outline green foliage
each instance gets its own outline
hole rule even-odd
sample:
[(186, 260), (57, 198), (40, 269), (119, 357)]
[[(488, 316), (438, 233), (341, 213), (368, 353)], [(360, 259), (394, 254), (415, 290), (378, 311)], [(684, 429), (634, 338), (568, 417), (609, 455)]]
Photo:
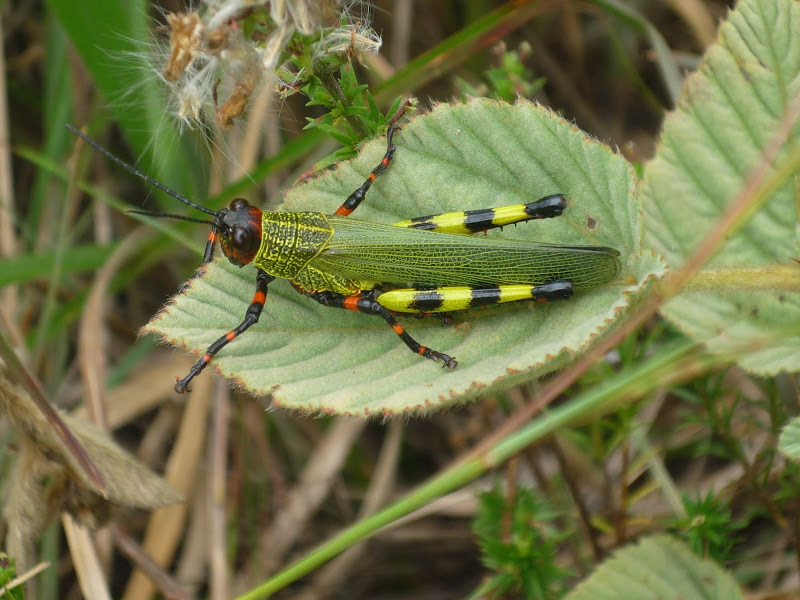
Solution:
[(354, 157), (363, 141), (377, 136), (386, 130), (388, 122), (400, 107), (403, 99), (397, 98), (385, 114), (381, 113), (374, 98), (366, 84), (359, 84), (352, 66), (348, 63), (338, 66), (338, 77), (334, 76), (334, 66), (317, 61), (315, 65), (314, 73), (300, 89), (310, 98), (306, 106), (323, 106), (329, 111), (315, 119), (307, 117), (308, 123), (306, 129), (318, 128), (340, 143), (343, 147), (317, 163), (317, 168), (322, 168), (342, 160)]
[[(329, 36), (336, 33), (332, 29), (313, 35), (305, 35), (296, 31), (284, 48), (276, 73), (281, 78), (284, 97), (300, 91), (308, 97), (307, 106), (325, 107), (326, 112), (318, 118), (305, 117), (308, 121), (305, 129), (319, 129), (342, 145), (340, 149), (318, 162), (316, 168), (323, 169), (337, 162), (354, 157), (363, 142), (385, 132), (389, 120), (398, 111), (403, 99), (397, 98), (385, 114), (380, 111), (377, 103), (367, 84), (359, 84), (351, 60), (360, 52), (353, 41), (344, 49), (332, 50), (328, 47), (331, 42)], [(243, 19), (243, 29), (250, 38), (264, 38), (270, 33), (271, 21), (268, 14), (262, 10), (257, 10)], [(340, 20), (340, 31), (351, 31), (354, 38), (359, 32), (349, 25), (344, 12)]]
[[(782, 129), (781, 122), (800, 93), (800, 45), (796, 33), (800, 27), (800, 4), (787, 0), (750, 0), (741, 2), (720, 27), (718, 41), (706, 51), (697, 71), (687, 76), (677, 108), (667, 116), (655, 157), (646, 165), (640, 193), (645, 215), (647, 244), (663, 254), (672, 268), (681, 268), (748, 184), (748, 179)], [(705, 343), (712, 352), (739, 354), (739, 365), (760, 375), (800, 370), (800, 294), (771, 289), (744, 291), (732, 281), (727, 289), (723, 271), (715, 290), (681, 294), (662, 308), (662, 314), (691, 338)], [(770, 193), (766, 204), (733, 235), (729, 235), (705, 268), (751, 270), (750, 278), (774, 265), (794, 266), (796, 272), (798, 210), (795, 177), (787, 177), (782, 185)], [(767, 167), (770, 174), (778, 173), (800, 141), (800, 129), (794, 127), (774, 161)]]
[[(145, 1), (126, 2), (112, 1), (98, 3), (89, 10), (75, 10), (75, 4), (69, 0), (51, 0), (48, 5), (89, 71), (93, 81), (108, 102), (116, 118), (138, 156), (146, 157), (144, 164), (160, 164), (159, 177), (163, 183), (181, 190), (187, 195), (197, 195), (198, 183), (203, 181), (198, 164), (178, 144), (177, 153), (174, 133), (159, 126), (164, 117), (164, 108), (160, 92), (146, 55), (137, 40), (147, 40), (149, 23)], [(56, 75), (68, 76), (68, 69), (62, 68)], [(59, 135), (63, 136), (64, 122), (58, 124)]]
[(492, 598), (507, 598), (511, 595), (528, 600), (543, 600), (561, 597), (565, 589), (565, 578), (571, 574), (555, 564), (558, 543), (567, 537), (567, 533), (557, 533), (548, 524), (556, 515), (532, 490), (518, 487), (511, 505), (498, 486), (495, 489), (480, 495), (480, 506), (472, 528), (481, 547), (483, 564), (494, 573), (489, 582), (482, 585), (482, 591)]
[(716, 373), (693, 381), (674, 390), (675, 395), (682, 398), (691, 405), (698, 407), (699, 411), (688, 411), (684, 416), (685, 424), (698, 424), (712, 434), (699, 441), (693, 449), (693, 456), (715, 456), (725, 460), (740, 461), (746, 455), (742, 446), (743, 440), (735, 435), (733, 425), (737, 409), (741, 407), (742, 399), (737, 390), (726, 387), (724, 374)]
[[(17, 574), (16, 571), (15, 560), (4, 552), (0, 552), (0, 588), (4, 588), (9, 582), (16, 578)], [(24, 591), (24, 585), (20, 585), (4, 592), (3, 597), (8, 600), (24, 600), (25, 596)]]
[(709, 558), (721, 563), (730, 559), (733, 546), (742, 539), (736, 533), (745, 527), (747, 523), (733, 520), (729, 503), (709, 490), (705, 497), (699, 496), (693, 499), (684, 493), (682, 500), (687, 513), (686, 518), (675, 524), (682, 536), (696, 554)]
[(489, 68), (483, 73), (489, 85), (474, 86), (462, 78), (456, 77), (456, 84), (461, 91), (463, 101), (471, 97), (484, 96), (512, 103), (519, 98), (532, 98), (537, 91), (543, 87), (547, 78), (541, 77), (534, 79), (532, 73), (524, 64), (531, 54), (530, 45), (525, 41), (520, 47), (518, 51), (514, 50), (506, 51), (504, 45), (498, 45), (498, 65)]

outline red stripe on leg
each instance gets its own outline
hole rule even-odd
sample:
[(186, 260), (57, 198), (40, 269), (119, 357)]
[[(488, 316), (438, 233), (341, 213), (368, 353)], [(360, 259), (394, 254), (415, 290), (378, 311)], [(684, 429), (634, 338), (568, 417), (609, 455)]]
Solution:
[(359, 296), (348, 296), (343, 301), (343, 307), (348, 310), (357, 311), (359, 310), (358, 304), (361, 297)]

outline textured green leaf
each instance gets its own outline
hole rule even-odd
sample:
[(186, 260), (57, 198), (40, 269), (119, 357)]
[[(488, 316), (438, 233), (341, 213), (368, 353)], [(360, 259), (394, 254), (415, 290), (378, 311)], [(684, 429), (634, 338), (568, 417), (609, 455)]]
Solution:
[[(648, 245), (662, 252), (672, 267), (681, 266), (744, 186), (747, 175), (758, 163), (790, 101), (800, 92), (800, 4), (791, 0), (743, 0), (720, 27), (718, 40), (706, 53), (697, 72), (687, 78), (677, 109), (667, 117), (656, 156), (646, 167), (640, 194), (644, 206)], [(712, 351), (741, 352), (741, 366), (763, 375), (800, 368), (800, 294), (768, 290), (689, 293), (676, 298), (664, 307), (663, 314), (694, 339), (705, 341)], [(771, 197), (761, 211), (723, 245), (708, 266), (712, 268), (743, 268), (788, 263), (799, 254), (795, 233), (800, 212), (795, 181), (790, 180)], [(795, 129), (787, 146), (800, 142), (800, 131)]]
[(617, 600), (623, 598), (627, 600), (735, 600), (744, 598), (734, 578), (712, 561), (699, 557), (685, 544), (667, 535), (661, 535), (641, 540), (638, 544), (625, 547), (615, 553), (613, 557), (603, 563), (591, 576), (568, 595), (565, 600)]
[[(513, 106), (479, 99), (465, 105), (439, 105), (431, 113), (416, 118), (394, 137), (399, 149), (388, 172), (376, 181), (356, 215), (365, 220), (390, 224), (414, 216), (527, 202), (555, 192), (565, 193), (572, 203), (563, 216), (493, 231), (488, 235), (570, 244), (611, 245), (622, 252), (623, 273), (618, 283), (578, 295), (570, 302), (530, 303), (455, 314), (455, 325), (441, 328), (436, 320), (407, 320), (408, 331), (421, 343), (457, 357), (460, 367), (452, 372), (411, 353), (380, 318), (324, 307), (296, 293), (285, 280), (272, 283), (261, 322), (223, 350), (212, 365), (258, 394), (272, 393), (274, 404), (295, 408), (362, 415), (439, 407), (507, 387), (561, 367), (618, 318), (653, 277), (663, 273), (663, 264), (650, 252), (641, 249), (640, 211), (633, 194), (636, 181), (627, 162), (544, 108), (526, 102)], [(145, 328), (197, 353), (241, 320), (255, 288), (255, 269), (237, 269), (221, 258)], [(385, 152), (385, 139), (367, 144), (359, 156), (288, 192), (283, 209), (333, 211), (366, 177)]]
[(778, 443), (778, 447), (781, 452), (788, 457), (794, 460), (800, 460), (800, 417), (795, 417), (786, 424), (779, 437)]

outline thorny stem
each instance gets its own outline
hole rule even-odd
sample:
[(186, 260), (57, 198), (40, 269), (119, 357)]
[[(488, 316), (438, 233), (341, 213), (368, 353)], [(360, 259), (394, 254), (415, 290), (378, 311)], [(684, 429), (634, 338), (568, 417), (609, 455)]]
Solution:
[[(314, 75), (318, 77), (325, 88), (343, 109), (351, 105), (335, 76), (335, 69), (322, 61), (315, 59), (312, 63), (312, 68)], [(370, 137), (370, 133), (364, 125), (355, 115), (345, 114), (344, 116), (348, 123), (353, 129), (360, 139), (365, 139)]]

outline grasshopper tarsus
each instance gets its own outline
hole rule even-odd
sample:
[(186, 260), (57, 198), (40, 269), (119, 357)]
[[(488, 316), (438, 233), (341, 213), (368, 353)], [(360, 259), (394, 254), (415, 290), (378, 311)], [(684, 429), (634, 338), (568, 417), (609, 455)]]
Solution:
[(188, 387), (187, 382), (181, 380), (176, 377), (176, 382), (173, 388), (175, 392), (179, 394), (183, 394), (192, 391)]
[(458, 362), (455, 358), (445, 354), (434, 351), (431, 352), (436, 356), (429, 357), (435, 360), (442, 360), (442, 368), (448, 368), (449, 370), (453, 370), (457, 368)]

